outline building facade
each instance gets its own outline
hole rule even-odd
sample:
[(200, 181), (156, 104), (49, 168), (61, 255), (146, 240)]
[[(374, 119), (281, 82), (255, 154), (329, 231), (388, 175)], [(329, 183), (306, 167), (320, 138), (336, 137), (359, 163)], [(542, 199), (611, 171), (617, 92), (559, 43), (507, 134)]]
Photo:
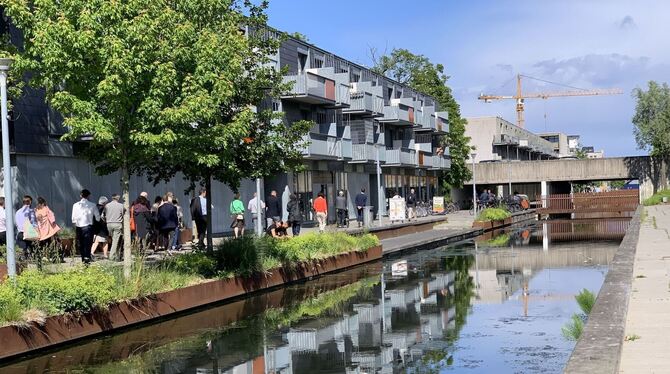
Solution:
[[(552, 143), (533, 133), (499, 117), (491, 116), (487, 117), (473, 117), (467, 118), (465, 136), (470, 137), (470, 145), (475, 147), (475, 162), (485, 162), (509, 160), (543, 160), (555, 158), (559, 156)], [(469, 162), (473, 162), (470, 157)]]
[[(345, 191), (349, 199), (349, 215), (354, 218), (353, 198), (363, 187), (368, 192), (368, 203), (377, 211), (381, 202), (383, 212), (385, 195), (399, 188), (402, 195), (412, 186), (425, 201), (436, 192), (438, 174), (449, 168), (448, 149), (439, 148), (439, 138), (449, 130), (447, 112), (440, 112), (432, 98), (300, 40), (290, 38), (285, 40), (272, 60), (277, 68), (286, 68), (288, 72), (284, 79), (293, 83), (293, 88), (279, 99), (269, 102), (273, 109), (284, 113), (287, 126), (298, 120), (312, 120), (314, 125), (306, 137), (311, 143), (303, 149), (306, 171), (299, 173), (282, 173), (264, 179), (260, 196), (267, 196), (270, 190), (277, 190), (285, 208), (291, 193), (296, 193), (302, 203), (306, 221), (312, 221), (311, 200), (320, 192), (325, 193), (331, 208), (329, 212), (331, 222), (335, 220), (334, 200), (337, 189)], [(78, 151), (84, 144), (60, 141), (66, 130), (62, 125), (62, 118), (45, 103), (44, 94), (40, 89), (28, 89), (21, 98), (14, 99), (10, 123), (10, 131), (14, 190), (18, 192), (12, 204), (17, 208), (22, 195), (42, 196), (49, 202), (60, 225), (70, 226), (71, 205), (79, 199), (79, 191), (85, 187), (92, 191), (94, 200), (120, 192), (120, 179), (117, 173), (105, 176), (97, 176), (92, 165), (77, 157)], [(168, 183), (154, 185), (141, 176), (132, 176), (130, 185), (131, 199), (144, 190), (152, 197), (173, 191), (183, 207), (187, 207), (194, 192), (187, 193), (188, 183), (178, 176)], [(230, 232), (228, 206), (234, 194), (226, 185), (216, 182), (212, 184), (213, 228), (215, 233)], [(0, 28), (16, 46), (21, 44), (21, 35), (4, 17), (0, 17)], [(240, 185), (241, 198), (246, 202), (252, 198), (255, 191), (255, 181), (245, 180)], [(188, 209), (184, 209), (185, 219), (190, 220)], [(288, 214), (284, 208), (284, 220)]]

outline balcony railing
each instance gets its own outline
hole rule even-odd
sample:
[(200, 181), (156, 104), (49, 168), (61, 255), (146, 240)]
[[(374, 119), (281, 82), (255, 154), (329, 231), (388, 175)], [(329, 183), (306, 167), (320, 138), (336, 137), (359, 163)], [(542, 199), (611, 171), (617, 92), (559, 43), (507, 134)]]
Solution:
[(411, 149), (403, 148), (386, 148), (386, 165), (417, 165), (417, 160), (416, 151)]
[(451, 166), (451, 160), (443, 155), (433, 155), (432, 158), (432, 166), (430, 166), (431, 170), (442, 170), (449, 169)]
[(417, 159), (417, 165), (420, 167), (432, 168), (433, 166), (433, 157), (432, 153), (428, 152), (418, 152), (416, 153)]
[(343, 139), (328, 135), (313, 133), (311, 133), (305, 136), (304, 140), (309, 142), (302, 152), (305, 157), (316, 159), (323, 158), (338, 159), (351, 158), (352, 154), (351, 139)]
[(415, 111), (412, 99), (408, 98), (401, 98), (399, 99), (391, 99), (390, 104), (384, 107), (384, 116), (378, 120), (379, 122), (394, 123), (401, 125), (408, 125), (412, 126), (416, 124)]
[(502, 134), (500, 135), (495, 137), (494, 140), (493, 145), (519, 145), (519, 138), (517, 137), (511, 136), (507, 134)]
[(386, 149), (382, 146), (375, 146), (375, 144), (368, 143), (364, 144), (352, 144), (352, 163), (372, 162), (376, 162), (377, 158), (377, 150), (379, 150), (379, 158), (380, 162), (384, 162), (386, 158)]
[(336, 88), (335, 81), (309, 72), (294, 75), (284, 76), (283, 83), (293, 83), (292, 88), (282, 95), (282, 98), (294, 100), (312, 104), (325, 104), (334, 105), (337, 100)]
[(383, 115), (384, 111), (383, 99), (380, 97), (364, 91), (350, 91), (351, 96), (350, 107), (342, 110), (345, 113), (355, 113), (368, 114), (372, 116), (378, 116)]

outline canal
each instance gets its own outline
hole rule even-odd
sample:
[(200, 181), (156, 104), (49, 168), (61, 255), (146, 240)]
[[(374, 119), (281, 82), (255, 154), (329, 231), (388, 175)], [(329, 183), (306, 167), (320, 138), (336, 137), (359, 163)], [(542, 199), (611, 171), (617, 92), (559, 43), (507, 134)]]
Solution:
[(513, 228), (433, 250), (408, 252), (368, 265), (206, 309), (168, 320), (67, 346), (0, 366), (1, 373), (319, 373), (427, 373), (448, 372), (485, 373), (560, 373), (576, 343), (561, 336), (561, 329), (579, 309), (574, 296), (585, 288), (597, 294), (627, 226), (628, 220), (600, 221), (582, 223), (560, 222)]

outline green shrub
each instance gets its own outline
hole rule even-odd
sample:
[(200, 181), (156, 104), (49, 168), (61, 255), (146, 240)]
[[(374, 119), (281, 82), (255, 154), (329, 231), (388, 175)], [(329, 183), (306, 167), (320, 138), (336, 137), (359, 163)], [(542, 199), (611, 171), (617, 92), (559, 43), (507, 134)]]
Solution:
[(670, 201), (670, 189), (667, 189), (659, 191), (657, 193), (648, 198), (643, 201), (643, 205), (648, 206), (657, 205), (661, 203), (662, 203), (662, 198), (667, 197)]
[(113, 290), (115, 282), (114, 276), (109, 272), (98, 266), (89, 266), (75, 269), (60, 273), (50, 275), (37, 271), (32, 270), (24, 272), (17, 278), (17, 286), (27, 305), (41, 310), (49, 314), (57, 314), (74, 311), (87, 311), (99, 306), (105, 306), (115, 300)]
[(490, 247), (504, 247), (508, 246), (510, 238), (511, 238), (510, 235), (505, 233), (497, 236), (494, 238), (490, 239), (486, 241), (486, 245)]
[(217, 275), (217, 263), (212, 257), (203, 252), (192, 252), (173, 257), (166, 261), (165, 265), (165, 269), (171, 270), (187, 274), (197, 274), (209, 279)]
[(266, 250), (269, 243), (264, 243), (265, 239), (261, 239), (251, 236), (244, 236), (238, 239), (225, 241), (219, 245), (213, 255), (216, 262), (216, 266), (219, 271), (230, 272), (240, 275), (248, 275), (265, 270), (262, 265)]
[(24, 312), (26, 308), (23, 305), (23, 298), (16, 288), (7, 283), (0, 284), (0, 326), (1, 326), (9, 322), (14, 322), (22, 320)]
[(487, 208), (480, 212), (476, 220), (482, 222), (503, 220), (511, 216), (511, 213), (505, 208)]

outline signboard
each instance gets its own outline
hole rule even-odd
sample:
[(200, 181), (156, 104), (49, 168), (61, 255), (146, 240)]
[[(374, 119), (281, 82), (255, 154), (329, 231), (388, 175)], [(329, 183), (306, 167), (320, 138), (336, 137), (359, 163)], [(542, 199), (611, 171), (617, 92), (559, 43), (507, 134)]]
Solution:
[(396, 262), (391, 265), (392, 276), (401, 277), (407, 276), (408, 275), (408, 271), (407, 260), (402, 260), (397, 262)]
[(433, 198), (433, 212), (436, 213), (443, 213), (445, 208), (444, 203), (444, 197), (442, 196), (436, 196), (434, 197)]
[(390, 221), (404, 221), (406, 218), (405, 200), (401, 197), (395, 198), (396, 197), (389, 199), (389, 217)]

